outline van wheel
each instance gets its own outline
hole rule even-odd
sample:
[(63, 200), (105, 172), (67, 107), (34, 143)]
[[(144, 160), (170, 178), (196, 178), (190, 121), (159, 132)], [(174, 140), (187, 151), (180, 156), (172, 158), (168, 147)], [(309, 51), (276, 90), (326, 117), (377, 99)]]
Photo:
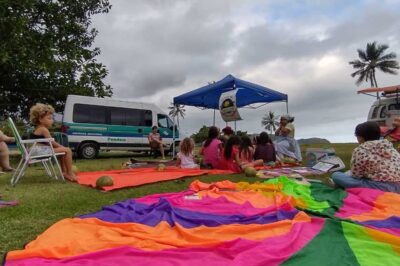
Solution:
[(97, 157), (99, 150), (97, 145), (93, 143), (85, 143), (81, 145), (78, 152), (79, 156), (80, 157), (86, 159), (93, 159)]

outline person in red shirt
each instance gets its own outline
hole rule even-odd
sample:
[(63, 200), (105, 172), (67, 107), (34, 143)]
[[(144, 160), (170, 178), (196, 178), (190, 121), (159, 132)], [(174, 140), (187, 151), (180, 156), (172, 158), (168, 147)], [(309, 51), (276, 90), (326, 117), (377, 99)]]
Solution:
[(385, 127), (381, 127), (381, 136), (385, 139), (386, 139), (393, 144), (394, 147), (399, 151), (400, 151), (400, 116), (398, 116), (394, 118), (393, 123), (391, 128)]
[(227, 140), (225, 145), (223, 149), (221, 149), (220, 161), (219, 161), (217, 169), (230, 170), (239, 173), (242, 171), (241, 166), (241, 161), (239, 157), (239, 146), (241, 142), (239, 137), (235, 135), (233, 135)]

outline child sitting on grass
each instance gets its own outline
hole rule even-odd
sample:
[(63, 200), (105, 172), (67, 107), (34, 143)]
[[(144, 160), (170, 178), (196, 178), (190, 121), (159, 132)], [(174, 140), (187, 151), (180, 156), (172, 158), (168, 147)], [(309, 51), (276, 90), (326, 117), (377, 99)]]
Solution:
[[(52, 106), (39, 103), (30, 108), (30, 122), (35, 126), (35, 130), (31, 134), (31, 139), (35, 139), (52, 138), (49, 129), (52, 125), (54, 121), (53, 120), (54, 109)], [(61, 158), (61, 165), (63, 177), (71, 181), (76, 181), (76, 177), (72, 169), (72, 152), (70, 148), (65, 147), (58, 143), (52, 140), (52, 145), (55, 153), (65, 153)], [(48, 143), (41, 143), (43, 144), (38, 144), (35, 148), (34, 154), (38, 155), (43, 154), (51, 154), (51, 148)]]
[(249, 137), (245, 136), (241, 136), (241, 144), (239, 148), (239, 157), (241, 161), (242, 164), (246, 164), (248, 166), (262, 166), (263, 164), (263, 160), (257, 159), (259, 160), (254, 160), (254, 153), (255, 151), (253, 146)]
[(177, 160), (176, 165), (179, 166), (184, 169), (192, 169), (199, 168), (199, 165), (195, 163), (195, 160), (193, 152), (194, 150), (194, 141), (190, 138), (184, 138), (180, 144), (180, 151), (177, 155)]
[(263, 162), (267, 164), (270, 162), (275, 162), (276, 160), (276, 155), (274, 146), (267, 132), (263, 132), (259, 135), (258, 140), (254, 154), (254, 160), (259, 160), (259, 159), (263, 160)]

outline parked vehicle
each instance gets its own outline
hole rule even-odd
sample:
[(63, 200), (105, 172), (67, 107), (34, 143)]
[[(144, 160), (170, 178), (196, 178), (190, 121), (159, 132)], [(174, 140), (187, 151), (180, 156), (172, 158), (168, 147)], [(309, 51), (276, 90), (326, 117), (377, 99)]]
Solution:
[[(381, 93), (380, 97), (371, 105), (368, 115), (368, 121), (374, 121), (383, 126), (385, 125), (390, 126), (395, 115), (400, 115), (400, 85), (392, 86), (380, 88), (372, 88), (364, 89), (357, 92), (375, 97), (380, 95), (378, 94)], [(377, 93), (376, 95), (373, 93)]]
[[(164, 150), (172, 152), (173, 142), (173, 122), (160, 108), (153, 104), (123, 101), (106, 98), (101, 98), (72, 95), (68, 95), (65, 107), (62, 126), (62, 132), (67, 134), (70, 147), (82, 158), (91, 159), (96, 157), (100, 150), (143, 151), (150, 151), (150, 147), (148, 141), (148, 136), (151, 131), (152, 126), (158, 126), (163, 142), (167, 147)], [(179, 147), (179, 131), (175, 128), (175, 139), (176, 147)]]

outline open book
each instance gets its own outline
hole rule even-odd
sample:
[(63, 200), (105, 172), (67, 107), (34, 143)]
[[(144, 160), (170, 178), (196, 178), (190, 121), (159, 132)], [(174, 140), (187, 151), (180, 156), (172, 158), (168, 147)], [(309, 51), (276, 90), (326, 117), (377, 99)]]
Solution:
[(311, 167), (312, 169), (317, 170), (323, 172), (327, 172), (332, 169), (339, 166), (338, 164), (334, 164), (332, 163), (319, 161), (319, 162), (315, 164), (315, 165)]

